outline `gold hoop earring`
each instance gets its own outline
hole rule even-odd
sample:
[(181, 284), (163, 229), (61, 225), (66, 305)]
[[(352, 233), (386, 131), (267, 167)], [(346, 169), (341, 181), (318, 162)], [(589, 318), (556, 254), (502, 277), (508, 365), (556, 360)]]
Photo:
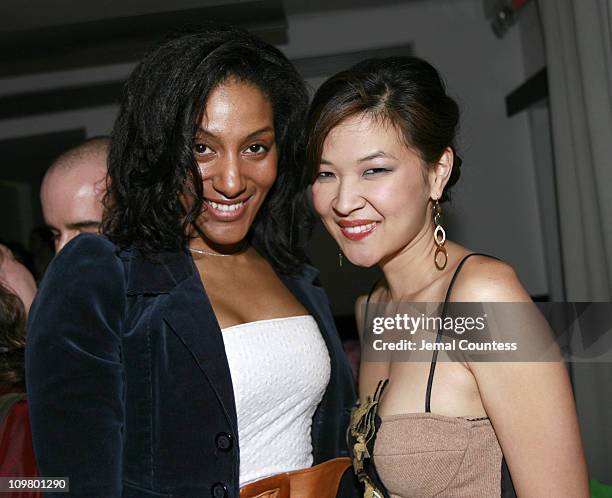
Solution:
[[(434, 262), (437, 269), (441, 271), (446, 267), (448, 261), (448, 257), (446, 249), (444, 245), (446, 241), (446, 234), (442, 224), (442, 209), (437, 199), (436, 199), (432, 208), (433, 222), (435, 227), (434, 234), (434, 240), (436, 247), (434, 258)], [(441, 253), (443, 256), (443, 263), (439, 263), (439, 257)]]

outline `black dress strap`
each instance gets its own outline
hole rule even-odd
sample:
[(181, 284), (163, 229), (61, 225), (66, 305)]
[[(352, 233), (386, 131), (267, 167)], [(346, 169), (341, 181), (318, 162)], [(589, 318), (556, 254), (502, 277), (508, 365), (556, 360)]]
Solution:
[(363, 321), (363, 334), (365, 334), (367, 323), (367, 315), (369, 303), (372, 295), (374, 291), (379, 284), (382, 279), (378, 278), (372, 286), (367, 296), (367, 299), (365, 305)]
[[(442, 322), (445, 319), (451, 292), (457, 277), (462, 267), (469, 257), (477, 255), (488, 257), (498, 260), (500, 259), (483, 253), (475, 253), (477, 252), (468, 254), (461, 259), (452, 277), (446, 293), (441, 315)], [(434, 349), (430, 366), (429, 375), (427, 385), (425, 401), (425, 410), (427, 413), (431, 412), (431, 394), (435, 370), (437, 362), (438, 350)], [(439, 329), (436, 336), (436, 345), (440, 342), (442, 337), (441, 330)]]

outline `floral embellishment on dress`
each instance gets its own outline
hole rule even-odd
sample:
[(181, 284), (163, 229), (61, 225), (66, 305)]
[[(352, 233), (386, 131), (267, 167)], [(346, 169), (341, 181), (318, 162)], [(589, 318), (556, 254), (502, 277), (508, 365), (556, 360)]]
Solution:
[(376, 433), (376, 417), (378, 406), (382, 393), (388, 382), (388, 378), (380, 381), (372, 398), (368, 396), (366, 402), (362, 405), (358, 403), (352, 410), (350, 423), (347, 433), (347, 440), (349, 448), (352, 450), (352, 459), (354, 471), (359, 481), (365, 485), (363, 498), (385, 498), (385, 494), (376, 486), (366, 471), (365, 463), (372, 458), (369, 447), (370, 442)]

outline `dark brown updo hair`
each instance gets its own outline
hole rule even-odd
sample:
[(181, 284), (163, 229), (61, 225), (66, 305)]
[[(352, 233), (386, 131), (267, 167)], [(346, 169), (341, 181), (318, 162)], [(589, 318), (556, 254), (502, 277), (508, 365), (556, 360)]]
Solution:
[(24, 305), (20, 298), (4, 285), (0, 282), (0, 385), (4, 385), (24, 387), (24, 356), (26, 325), (26, 315)]
[(416, 57), (390, 57), (365, 60), (327, 80), (317, 91), (310, 108), (307, 124), (308, 142), (307, 155), (312, 181), (316, 178), (325, 139), (332, 129), (347, 118), (364, 113), (392, 124), (402, 135), (407, 145), (420, 154), (423, 161), (429, 165), (437, 163), (446, 148), (451, 147), (454, 153), (453, 169), (440, 201), (450, 200), (448, 191), (459, 179), (462, 160), (456, 155), (454, 145), (459, 119), (459, 110), (455, 101), (447, 95), (444, 83), (435, 68), (425, 61)]

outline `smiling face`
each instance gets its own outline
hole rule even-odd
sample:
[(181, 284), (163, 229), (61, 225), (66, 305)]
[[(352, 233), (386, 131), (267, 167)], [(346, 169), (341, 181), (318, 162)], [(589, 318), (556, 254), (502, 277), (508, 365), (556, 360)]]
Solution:
[(217, 250), (229, 250), (244, 240), (266, 196), (276, 179), (277, 165), (277, 153), (274, 130), (273, 109), (267, 97), (255, 85), (231, 80), (216, 87), (209, 95), (199, 130), (194, 141), (194, 156), (199, 166), (203, 182), (204, 209), (197, 221), (204, 245)]
[(428, 201), (432, 195), (426, 167), (418, 154), (406, 146), (395, 127), (366, 115), (358, 115), (346, 119), (330, 131), (324, 142), (319, 172), (312, 188), (314, 206), (327, 229), (334, 238), (347, 258), (356, 265), (368, 267), (394, 255), (410, 244), (429, 224)]

